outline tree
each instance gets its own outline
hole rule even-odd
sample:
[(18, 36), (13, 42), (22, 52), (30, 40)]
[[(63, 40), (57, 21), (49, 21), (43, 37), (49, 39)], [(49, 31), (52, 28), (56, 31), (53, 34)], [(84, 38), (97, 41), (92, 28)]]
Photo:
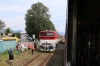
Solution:
[(16, 34), (17, 39), (18, 38), (20, 38), (20, 33), (18, 31)]
[(20, 38), (20, 33), (18, 32), (16, 33), (12, 33), (12, 37), (13, 37), (17, 36), (15, 37)]
[(50, 30), (55, 30), (55, 27), (50, 19), (49, 9), (44, 5), (40, 2), (37, 3), (33, 4), (32, 3), (31, 9), (27, 10), (27, 14), (25, 14), (25, 18), (26, 24), (25, 22), (26, 28), (25, 29), (29, 36), (33, 36), (31, 35), (35, 34), (37, 38), (38, 36), (39, 31), (43, 30), (52, 29)]
[[(0, 30), (4, 28), (5, 27), (5, 23), (4, 22), (0, 20)], [(1, 38), (1, 31), (0, 33), (0, 40)]]
[(11, 33), (11, 31), (9, 27), (5, 30), (5, 34), (8, 35), (8, 33)]
[(12, 33), (12, 37), (15, 37), (16, 33)]

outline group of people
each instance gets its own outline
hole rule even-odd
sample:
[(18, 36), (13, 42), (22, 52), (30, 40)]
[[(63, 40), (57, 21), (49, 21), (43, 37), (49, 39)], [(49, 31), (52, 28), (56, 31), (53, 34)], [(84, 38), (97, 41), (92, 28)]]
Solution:
[[(31, 51), (32, 55), (33, 55), (33, 53), (36, 48), (36, 46), (34, 49), (34, 44), (29, 43), (28, 45), (24, 44), (18, 44), (16, 45), (17, 55), (20, 55), (20, 50), (23, 54), (24, 51), (26, 51), (27, 47), (29, 52)], [(13, 51), (11, 47), (8, 51), (9, 57), (9, 61), (11, 65), (14, 59)]]
[(36, 46), (34, 49), (34, 44), (29, 43), (26, 47), (26, 44), (20, 44), (22, 45), (18, 44), (16, 45), (17, 53), (17, 55), (20, 55), (20, 50), (23, 54), (24, 51), (26, 51), (27, 47), (29, 52), (31, 49), (33, 55), (33, 50), (37, 49), (36, 48)]
[(27, 47), (26, 44), (20, 44), (22, 45), (18, 44), (16, 45), (17, 55), (20, 55), (20, 50), (22, 52), (26, 51)]

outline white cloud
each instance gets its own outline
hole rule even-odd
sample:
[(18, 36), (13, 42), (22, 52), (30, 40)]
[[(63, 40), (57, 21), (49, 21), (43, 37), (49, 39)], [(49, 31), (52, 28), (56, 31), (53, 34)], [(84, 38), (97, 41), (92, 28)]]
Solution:
[(6, 5), (4, 6), (0, 6), (0, 11), (4, 11), (15, 12), (22, 12), (26, 9), (25, 8), (19, 5), (12, 5), (14, 6), (10, 5), (8, 6)]
[[(0, 19), (6, 23), (7, 27), (11, 27), (11, 29), (17, 30), (21, 29), (21, 30), (25, 29), (25, 22), (24, 18), (26, 13), (28, 12), (26, 11), (32, 7), (30, 6), (34, 3), (37, 3), (38, 1), (43, 3), (43, 4), (49, 8), (49, 12), (51, 16), (51, 19), (53, 23), (55, 26), (55, 28), (58, 23), (59, 25), (59, 31), (64, 32), (65, 30), (65, 24), (66, 18), (67, 0), (4, 0), (5, 1), (7, 2), (2, 2), (3, 0), (2, 0), (0, 3), (0, 12), (1, 10), (0, 15)], [(8, 14), (11, 13), (10, 15)], [(16, 15), (17, 13), (17, 17)]]
[(66, 20), (66, 17), (56, 17), (51, 19), (53, 21), (59, 21)]
[(25, 26), (25, 22), (22, 17), (16, 17), (18, 18), (14, 17), (13, 18), (9, 18), (5, 19), (4, 23), (5, 22), (6, 23), (6, 27), (9, 27), (14, 30), (24, 30)]

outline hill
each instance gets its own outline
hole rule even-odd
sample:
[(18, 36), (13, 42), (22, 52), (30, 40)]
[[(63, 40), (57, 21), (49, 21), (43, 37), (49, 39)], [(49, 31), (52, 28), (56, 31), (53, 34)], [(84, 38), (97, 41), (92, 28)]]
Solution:
[(58, 32), (60, 35), (65, 36), (65, 32)]
[(11, 30), (14, 34), (14, 32), (18, 32), (21, 33), (23, 31), (21, 30)]

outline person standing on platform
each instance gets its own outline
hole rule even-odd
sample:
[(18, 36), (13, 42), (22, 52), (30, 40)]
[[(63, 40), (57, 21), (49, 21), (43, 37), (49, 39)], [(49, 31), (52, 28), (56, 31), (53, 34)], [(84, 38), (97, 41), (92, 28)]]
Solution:
[(8, 51), (9, 58), (9, 62), (11, 66), (14, 59), (13, 51), (11, 47)]
[(25, 47), (25, 52), (27, 48), (26, 44), (24, 44), (24, 45)]
[(31, 50), (33, 56), (34, 48), (34, 44), (31, 44)]
[(21, 52), (23, 53), (25, 51), (25, 47), (24, 44), (21, 44)]
[(18, 43), (16, 46), (17, 51), (17, 55), (20, 55), (20, 45)]
[(31, 44), (29, 42), (28, 46), (28, 50), (30, 53), (31, 48)]
[(36, 40), (35, 38), (34, 45), (35, 50), (36, 50), (38, 42), (37, 38)]

